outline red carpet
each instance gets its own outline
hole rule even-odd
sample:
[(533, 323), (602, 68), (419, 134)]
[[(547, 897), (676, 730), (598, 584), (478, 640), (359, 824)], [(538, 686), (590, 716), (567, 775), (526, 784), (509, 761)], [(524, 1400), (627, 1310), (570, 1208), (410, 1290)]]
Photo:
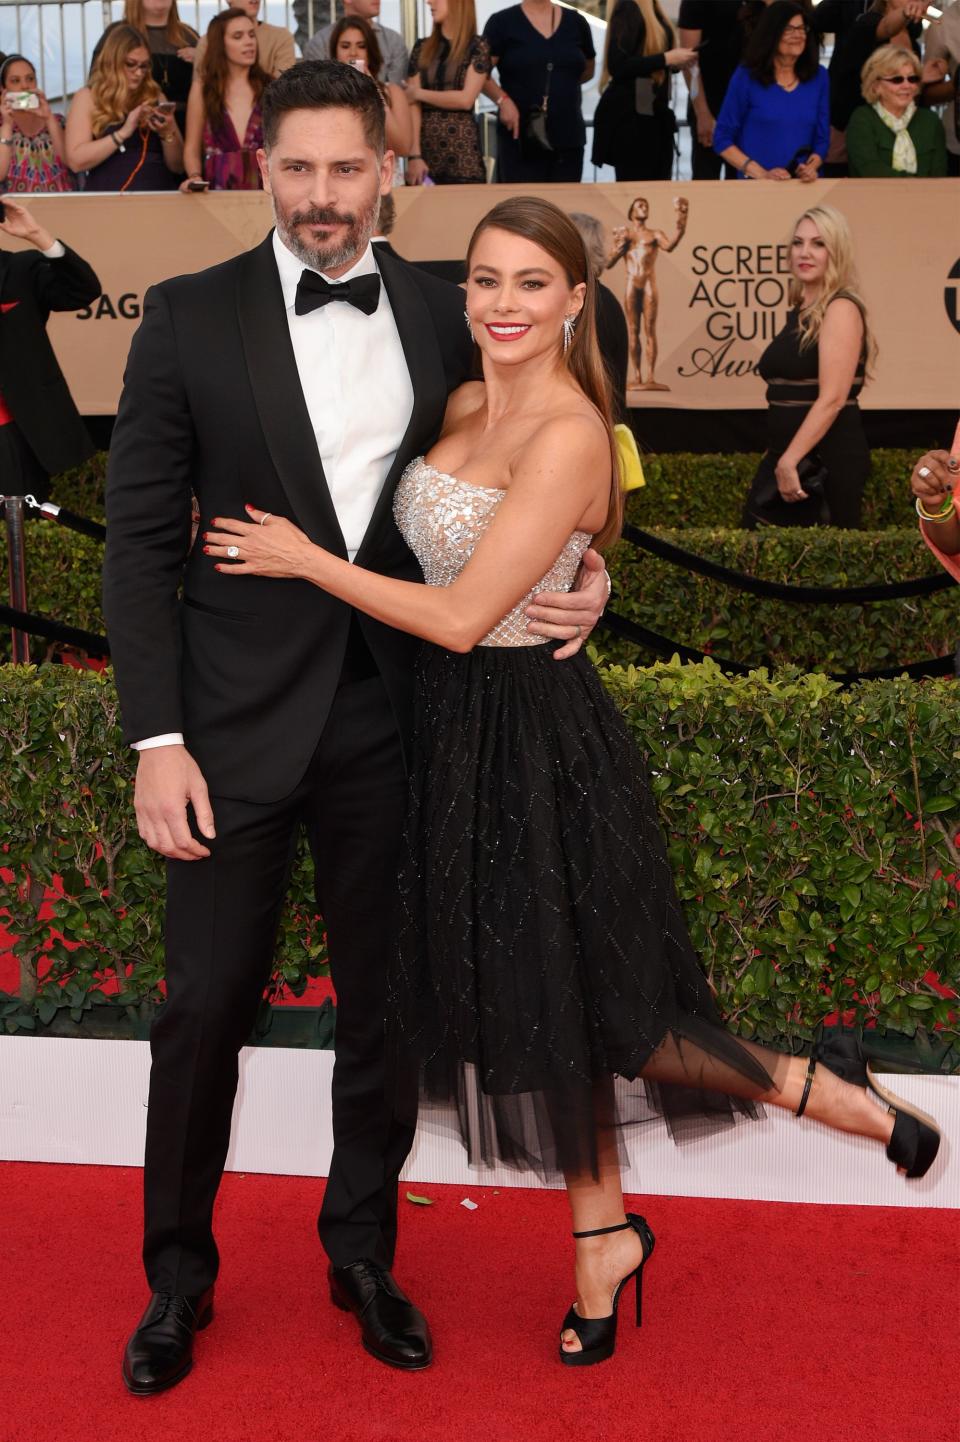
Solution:
[(592, 1369), (564, 1370), (553, 1356), (556, 1332), (571, 1293), (565, 1197), (557, 1193), (470, 1188), (477, 1211), (458, 1206), (464, 1189), (417, 1186), (437, 1201), (430, 1209), (404, 1203), (398, 1277), (432, 1318), (437, 1360), (429, 1371), (402, 1375), (371, 1360), (359, 1347), (355, 1322), (330, 1307), (313, 1220), (323, 1183), (304, 1179), (228, 1175), (222, 1190), (217, 1222), (223, 1260), (216, 1321), (198, 1340), (194, 1372), (173, 1392), (146, 1401), (127, 1396), (118, 1375), (122, 1346), (147, 1297), (139, 1268), (140, 1174), (135, 1170), (6, 1164), (0, 1166), (4, 1245), (0, 1437), (5, 1442), (457, 1442), (954, 1442), (958, 1436), (957, 1309), (958, 1269), (956, 1212), (635, 1198), (657, 1233), (657, 1251), (647, 1272), (643, 1331), (622, 1324), (616, 1358)]

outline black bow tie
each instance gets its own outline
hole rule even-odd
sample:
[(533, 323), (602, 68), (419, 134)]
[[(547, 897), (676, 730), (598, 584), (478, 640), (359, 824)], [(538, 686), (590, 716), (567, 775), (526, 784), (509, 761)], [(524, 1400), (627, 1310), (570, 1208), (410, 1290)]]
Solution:
[(316, 272), (304, 269), (298, 283), (294, 308), (297, 315), (307, 314), (334, 300), (345, 301), (369, 316), (378, 308), (381, 282), (379, 274), (365, 274), (337, 284), (332, 284)]

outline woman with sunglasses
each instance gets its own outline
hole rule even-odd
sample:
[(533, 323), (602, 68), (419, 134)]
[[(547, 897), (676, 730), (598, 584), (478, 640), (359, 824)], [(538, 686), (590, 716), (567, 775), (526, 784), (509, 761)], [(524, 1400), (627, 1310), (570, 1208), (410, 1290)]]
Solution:
[(911, 52), (898, 46), (886, 45), (874, 51), (863, 68), (861, 78), (864, 103), (853, 112), (847, 130), (847, 148), (850, 177), (939, 177), (947, 174), (947, 154), (944, 128), (938, 116), (932, 110), (919, 108), (916, 103), (921, 87), (920, 63)]
[(89, 191), (114, 192), (176, 190), (183, 173), (183, 139), (173, 115), (173, 102), (167, 100), (152, 76), (151, 54), (145, 37), (132, 26), (119, 23), (106, 37), (91, 72), (90, 83), (76, 93), (66, 120), (66, 159), (73, 171), (86, 172), (84, 188)]

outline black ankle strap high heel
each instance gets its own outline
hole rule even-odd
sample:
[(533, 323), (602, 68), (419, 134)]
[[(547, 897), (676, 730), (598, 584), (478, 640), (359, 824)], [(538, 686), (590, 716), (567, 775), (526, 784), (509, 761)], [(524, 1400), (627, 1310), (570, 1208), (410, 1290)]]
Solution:
[(840, 1033), (814, 1045), (810, 1057), (801, 1100), (796, 1112), (796, 1117), (802, 1117), (807, 1105), (813, 1080), (818, 1062), (822, 1062), (830, 1071), (852, 1085), (868, 1088), (888, 1105), (895, 1118), (893, 1133), (886, 1149), (886, 1156), (911, 1179), (921, 1178), (930, 1169), (938, 1153), (941, 1137), (940, 1129), (932, 1118), (879, 1084), (865, 1055), (859, 1036)]
[(611, 1315), (601, 1318), (582, 1318), (572, 1305), (562, 1324), (561, 1331), (570, 1330), (575, 1332), (581, 1344), (581, 1350), (575, 1352), (565, 1351), (561, 1342), (559, 1356), (566, 1366), (586, 1366), (608, 1359), (615, 1351), (617, 1320), (619, 1301), (624, 1288), (631, 1278), (635, 1278), (636, 1314), (636, 1326), (642, 1324), (642, 1271), (655, 1246), (654, 1234), (643, 1217), (635, 1214), (628, 1214), (625, 1223), (593, 1230), (573, 1233), (575, 1239), (594, 1237), (631, 1229), (640, 1236), (644, 1249), (644, 1255), (638, 1266), (620, 1281), (613, 1295)]

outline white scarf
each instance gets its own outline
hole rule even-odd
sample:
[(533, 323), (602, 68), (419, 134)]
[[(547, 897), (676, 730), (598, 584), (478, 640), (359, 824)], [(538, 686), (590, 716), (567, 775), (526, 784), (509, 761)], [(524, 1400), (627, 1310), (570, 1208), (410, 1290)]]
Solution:
[(916, 150), (907, 128), (916, 113), (916, 103), (911, 102), (901, 117), (895, 117), (878, 100), (872, 107), (885, 126), (895, 133), (892, 162), (893, 169), (903, 173), (916, 175), (918, 167)]

